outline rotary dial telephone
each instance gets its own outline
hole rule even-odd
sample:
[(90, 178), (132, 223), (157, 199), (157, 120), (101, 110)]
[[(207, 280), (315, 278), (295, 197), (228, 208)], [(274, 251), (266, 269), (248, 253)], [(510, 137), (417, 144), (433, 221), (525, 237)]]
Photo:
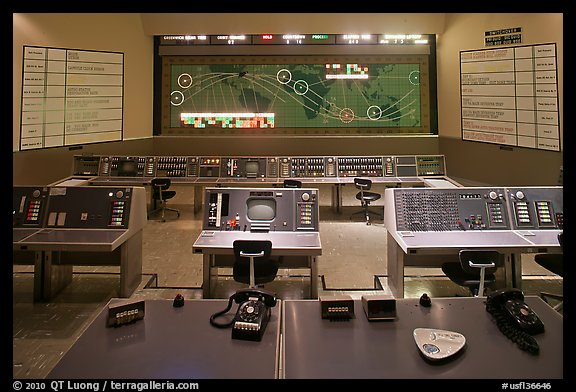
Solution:
[[(277, 300), (274, 294), (264, 290), (258, 289), (244, 289), (238, 291), (230, 297), (227, 307), (223, 310), (214, 314), (210, 318), (210, 322), (214, 327), (221, 328), (227, 328), (232, 326), (232, 339), (260, 341), (262, 338), (271, 314), (271, 308), (276, 305)], [(228, 312), (231, 309), (233, 301), (239, 304), (237, 311), (234, 317), (231, 321), (224, 323), (217, 322), (216, 319)]]

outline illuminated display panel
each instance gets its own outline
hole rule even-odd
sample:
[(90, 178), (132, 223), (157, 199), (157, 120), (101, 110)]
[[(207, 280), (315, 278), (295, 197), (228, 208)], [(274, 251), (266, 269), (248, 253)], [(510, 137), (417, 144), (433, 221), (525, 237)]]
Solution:
[(374, 44), (378, 43), (378, 35), (374, 34), (341, 34), (336, 36), (336, 44), (349, 44), (353, 45), (360, 44)]
[(271, 63), (243, 64), (228, 57), (229, 64), (224, 64), (217, 56), (191, 59), (186, 65), (180, 57), (177, 62), (166, 67), (169, 71), (170, 91), (168, 128), (173, 130), (184, 129), (207, 132), (211, 129), (231, 130), (240, 129), (264, 129), (267, 133), (282, 129), (299, 130), (322, 129), (329, 133), (338, 133), (343, 129), (354, 129), (360, 132), (366, 129), (373, 129), (380, 133), (429, 133), (429, 116), (422, 108), (428, 105), (428, 95), (427, 56), (410, 56), (393, 55), (385, 56), (386, 62), (381, 58), (373, 58), (360, 62), (324, 57), (322, 62), (312, 62), (306, 57), (297, 59), (298, 63), (272, 63), (276, 58), (265, 58)]
[(274, 113), (188, 113), (182, 112), (180, 115), (180, 125), (184, 127), (204, 128), (209, 127), (234, 128), (274, 128)]
[(335, 35), (323, 34), (261, 34), (261, 35), (252, 35), (252, 43), (258, 45), (258, 44), (279, 45), (314, 45), (335, 44)]
[(214, 35), (210, 36), (210, 44), (215, 45), (246, 45), (252, 43), (252, 37), (249, 35), (242, 35)]
[(157, 55), (161, 63), (161, 88), (155, 101), (155, 118), (159, 118), (159, 127), (154, 134), (173, 135), (361, 135), (437, 134), (435, 36), (414, 34), (302, 34), (296, 32), (287, 34), (241, 34), (157, 36)]

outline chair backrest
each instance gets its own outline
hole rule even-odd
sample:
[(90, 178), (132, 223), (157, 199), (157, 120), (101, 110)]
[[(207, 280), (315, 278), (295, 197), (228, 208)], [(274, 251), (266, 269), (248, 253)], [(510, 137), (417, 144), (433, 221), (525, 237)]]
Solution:
[(362, 191), (366, 191), (371, 189), (372, 183), (373, 182), (369, 179), (365, 178), (354, 178), (354, 183), (356, 187)]
[(162, 177), (156, 177), (158, 178), (153, 178), (151, 181), (151, 186), (156, 190), (168, 190), (171, 185), (171, 180), (170, 178)]
[(283, 183), (283, 186), (286, 188), (301, 188), (302, 186), (302, 182), (298, 180), (290, 179), (285, 179)]
[[(272, 242), (269, 240), (234, 240), (233, 247), (235, 257), (235, 261), (233, 269), (234, 280), (244, 283), (253, 283), (260, 284), (273, 281), (275, 279), (278, 268), (277, 264), (274, 260), (270, 259), (272, 248)], [(251, 261), (253, 261), (253, 270), (251, 267)]]
[(494, 250), (470, 249), (465, 249), (459, 251), (459, 259), (463, 270), (468, 273), (475, 274), (480, 274), (480, 267), (485, 267), (485, 274), (494, 274), (498, 267), (502, 266), (504, 262), (504, 254)]

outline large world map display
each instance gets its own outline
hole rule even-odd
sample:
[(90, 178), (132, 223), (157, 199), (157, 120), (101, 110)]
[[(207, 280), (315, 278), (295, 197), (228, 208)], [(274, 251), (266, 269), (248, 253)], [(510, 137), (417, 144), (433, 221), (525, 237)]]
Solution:
[(422, 128), (421, 109), (420, 64), (416, 63), (347, 63), (296, 64), (171, 64), (170, 93), (170, 127), (177, 128), (386, 128)]

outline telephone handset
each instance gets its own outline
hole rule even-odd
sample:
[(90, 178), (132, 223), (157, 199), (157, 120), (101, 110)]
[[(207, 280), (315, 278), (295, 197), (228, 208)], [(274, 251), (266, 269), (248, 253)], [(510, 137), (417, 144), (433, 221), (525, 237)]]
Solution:
[(524, 296), (521, 290), (514, 288), (494, 291), (488, 295), (486, 302), (486, 310), (492, 314), (500, 331), (511, 340), (515, 342), (520, 348), (533, 354), (539, 354), (539, 347), (537, 341), (530, 335), (533, 335), (544, 332), (544, 325), (538, 316), (528, 305), (524, 303)]
[[(271, 308), (275, 306), (277, 301), (276, 297), (273, 293), (260, 289), (249, 289), (241, 289), (230, 297), (227, 307), (223, 310), (214, 314), (210, 318), (211, 325), (220, 328), (226, 328), (232, 326), (232, 339), (260, 341), (262, 338), (271, 314)], [(231, 321), (224, 323), (218, 323), (215, 319), (225, 314), (231, 309), (233, 301), (239, 304), (237, 311), (234, 317)]]

